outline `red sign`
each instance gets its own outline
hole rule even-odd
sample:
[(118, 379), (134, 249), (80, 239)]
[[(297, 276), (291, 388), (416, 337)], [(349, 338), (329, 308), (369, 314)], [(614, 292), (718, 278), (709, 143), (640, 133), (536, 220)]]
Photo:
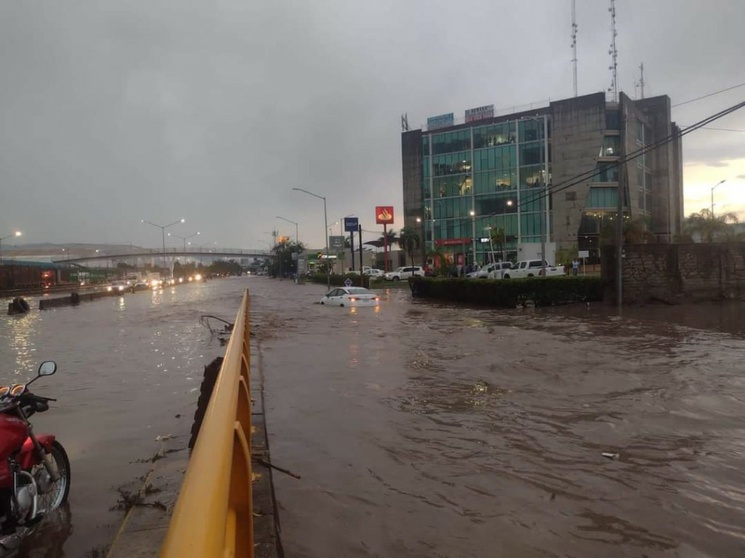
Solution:
[(472, 238), (455, 238), (451, 239), (439, 239), (434, 242), (438, 246), (451, 246), (469, 244), (472, 242)]
[(376, 224), (394, 224), (394, 210), (393, 206), (376, 206)]

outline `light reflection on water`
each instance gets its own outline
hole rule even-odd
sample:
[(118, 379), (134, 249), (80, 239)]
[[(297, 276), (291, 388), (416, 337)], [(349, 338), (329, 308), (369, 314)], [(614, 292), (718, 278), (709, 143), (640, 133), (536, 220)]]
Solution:
[[(37, 415), (32, 419), (37, 433), (48, 431), (55, 433), (69, 454), (73, 479), (68, 517), (74, 517), (74, 528), (59, 530), (66, 540), (54, 543), (69, 556), (81, 556), (111, 541), (121, 519), (121, 512), (112, 509), (118, 498), (117, 488), (137, 489), (137, 480), (151, 466), (147, 461), (159, 449), (156, 436), (172, 434), (184, 447), (187, 441), (204, 366), (225, 351), (199, 322), (200, 314), (215, 314), (233, 321), (248, 280), (243, 277), (182, 286), (177, 289), (132, 293), (40, 312), (37, 297), (27, 297), (32, 309), (29, 314), (21, 316), (0, 316), (0, 384), (32, 378), (41, 360), (56, 360), (59, 369), (54, 376), (41, 379), (35, 384), (35, 393), (58, 399), (47, 413)], [(33, 539), (26, 544), (29, 556), (37, 556), (46, 543), (35, 544)], [(47, 527), (40, 536), (50, 535)]]

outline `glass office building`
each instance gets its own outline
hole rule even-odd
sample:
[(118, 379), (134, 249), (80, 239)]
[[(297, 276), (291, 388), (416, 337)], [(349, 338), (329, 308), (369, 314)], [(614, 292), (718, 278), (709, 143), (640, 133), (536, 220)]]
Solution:
[(416, 229), (422, 240), (422, 260), (444, 259), (443, 264), (482, 263), (505, 258), (513, 260), (537, 257), (543, 252), (552, 261), (557, 251), (587, 250), (596, 257), (608, 223), (618, 214), (619, 190), (622, 194), (624, 218), (643, 217), (659, 240), (668, 242), (679, 229), (682, 216), (682, 196), (680, 140), (620, 166), (623, 157), (678, 129), (669, 120), (670, 105), (667, 96), (634, 102), (623, 95), (619, 103), (606, 103), (603, 93), (555, 102), (540, 110), (500, 116), (487, 115), (461, 123), (439, 117), (435, 129), (403, 131), (402, 141), (405, 226)]

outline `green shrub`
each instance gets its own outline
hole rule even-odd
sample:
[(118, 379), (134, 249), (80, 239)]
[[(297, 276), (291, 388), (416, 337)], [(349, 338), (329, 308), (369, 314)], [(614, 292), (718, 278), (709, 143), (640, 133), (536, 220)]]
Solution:
[(581, 277), (564, 276), (560, 277), (538, 277), (522, 279), (494, 280), (455, 278), (427, 278), (417, 277), (408, 279), (414, 296), (506, 308), (514, 308), (532, 303), (536, 306), (546, 306), (572, 303), (601, 301), (603, 297), (604, 284), (602, 279), (597, 277)]
[[(353, 274), (348, 274), (340, 275), (332, 274), (329, 279), (331, 286), (344, 286), (345, 280), (349, 277), (352, 281), (354, 286), (362, 286), (369, 289), (369, 276), (361, 276)], [(307, 277), (306, 280), (314, 283), (325, 284), (327, 283), (327, 275), (322, 273), (320, 274), (313, 274)]]

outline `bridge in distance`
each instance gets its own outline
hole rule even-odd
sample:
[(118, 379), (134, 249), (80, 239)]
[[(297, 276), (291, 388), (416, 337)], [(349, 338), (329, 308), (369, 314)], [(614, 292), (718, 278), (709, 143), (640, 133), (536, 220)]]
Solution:
[[(191, 256), (197, 258), (201, 258), (224, 259), (229, 258), (233, 259), (238, 258), (274, 258), (275, 254), (267, 251), (255, 250), (228, 250), (212, 250), (208, 252), (195, 250), (170, 250), (165, 252), (165, 257), (172, 257)], [(78, 263), (95, 261), (118, 260), (124, 260), (138, 258), (163, 258), (164, 254), (162, 251), (151, 250), (147, 251), (129, 252), (116, 254), (110, 253), (95, 253), (89, 255), (55, 259), (52, 263)]]

